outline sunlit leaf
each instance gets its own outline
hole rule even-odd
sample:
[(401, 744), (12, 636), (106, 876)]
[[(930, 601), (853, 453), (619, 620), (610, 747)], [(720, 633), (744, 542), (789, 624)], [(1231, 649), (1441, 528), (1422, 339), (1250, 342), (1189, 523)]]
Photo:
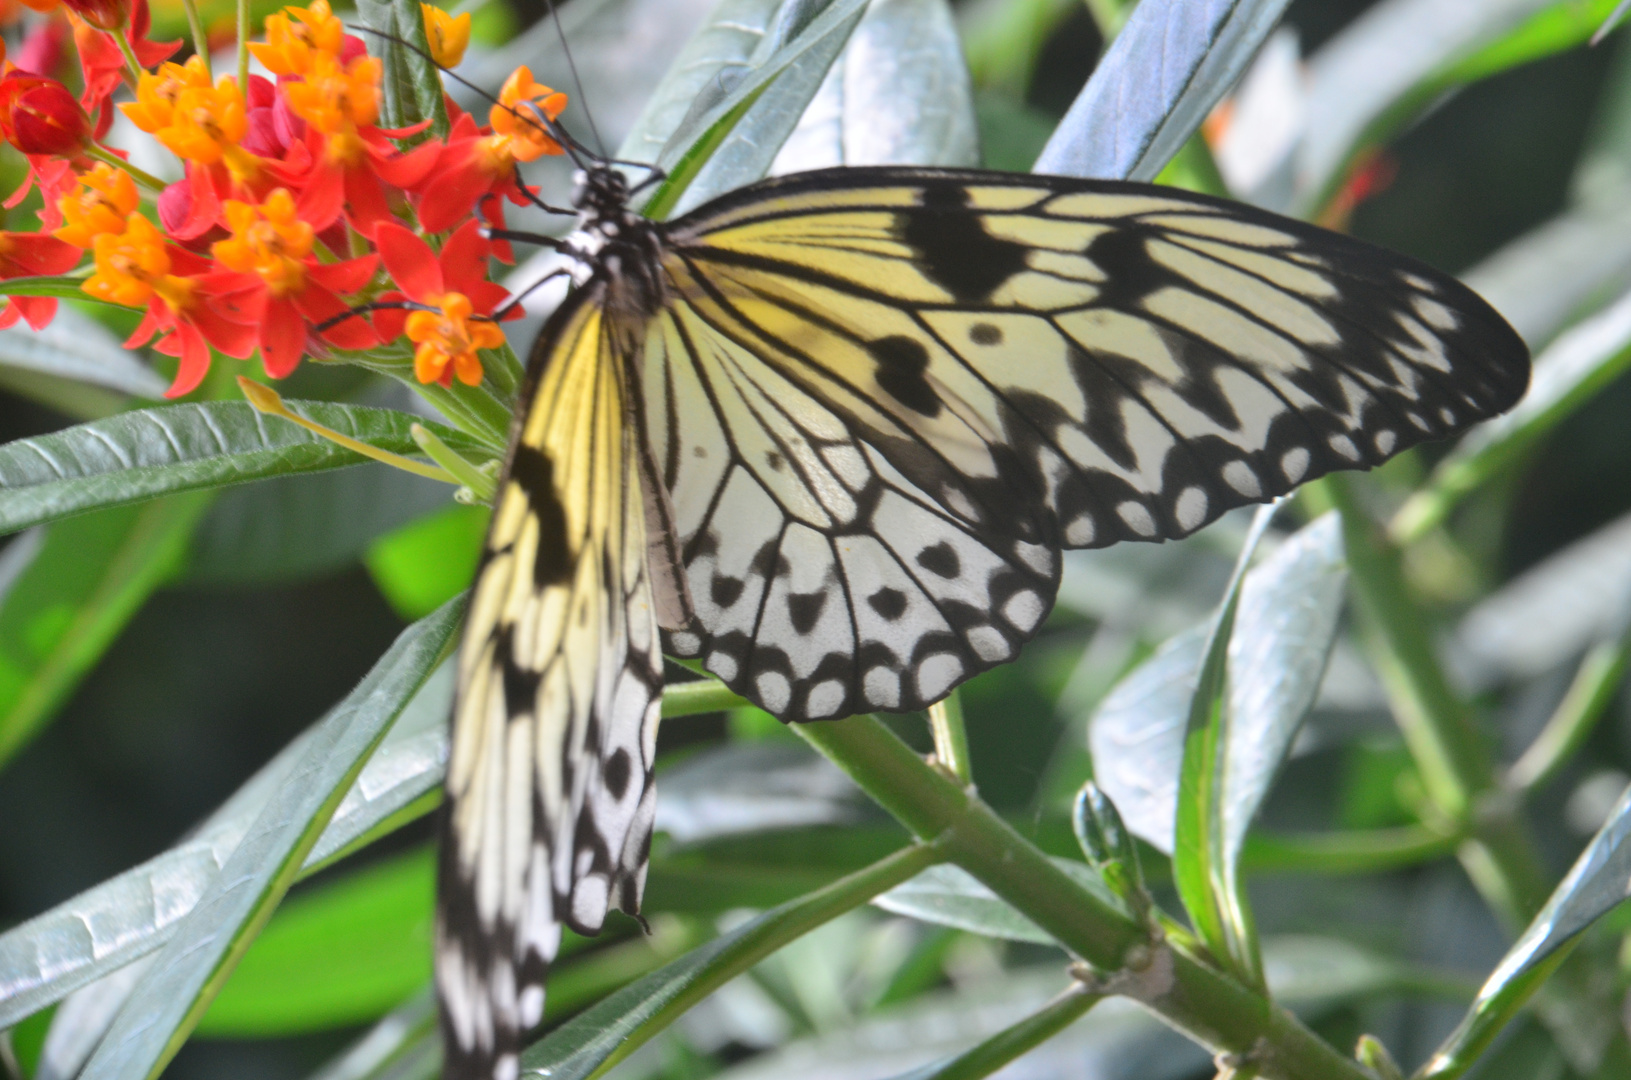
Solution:
[[(83, 511), (140, 501), (160, 495), (211, 488), (271, 477), (323, 471), (362, 463), (362, 457), (285, 420), (261, 415), (244, 401), (164, 406), (128, 413), (0, 446), (0, 532), (9, 532)], [(393, 453), (415, 454), (419, 451), (408, 430), (419, 418), (391, 410), (313, 402), (290, 402), (291, 410), (347, 435)], [(450, 429), (427, 424), (460, 452), (483, 456), (480, 444)]]
[(1135, 9), (1034, 165), (1035, 172), (1095, 178), (1153, 180), (1239, 77), (1286, 7), (1287, 0), (1144, 0)]
[(102, 1077), (152, 1080), (177, 1052), (291, 884), (336, 810), (389, 728), (447, 652), (464, 613), (462, 602), (453, 602), (405, 631), (358, 686), (314, 731), (303, 756), (271, 796), (220, 872), (133, 992), (87, 1064), (86, 1071)]

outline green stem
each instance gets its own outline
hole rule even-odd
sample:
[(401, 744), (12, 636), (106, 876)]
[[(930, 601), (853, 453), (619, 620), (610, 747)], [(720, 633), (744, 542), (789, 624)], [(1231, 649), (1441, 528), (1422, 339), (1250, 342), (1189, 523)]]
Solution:
[(106, 163), (129, 174), (135, 181), (154, 193), (162, 193), (166, 186), (164, 181), (134, 166), (129, 162), (108, 151), (99, 145), (92, 144), (86, 150), (87, 156)]
[(914, 1074), (914, 1080), (978, 1080), (993, 1073), (1071, 1025), (1104, 998), (1078, 983), (1062, 993), (1040, 1011), (1017, 1024), (992, 1036), (966, 1052), (927, 1072)]
[(1526, 791), (1540, 787), (1551, 779), (1568, 763), (1590, 734), (1603, 712), (1616, 696), (1627, 669), (1627, 641), (1623, 639), (1597, 644), (1584, 658), (1567, 693), (1540, 733), (1508, 771), (1508, 781), (1511, 786)]
[(1083, 888), (971, 792), (923, 760), (873, 717), (861, 716), (842, 721), (796, 724), (794, 730), (852, 777), (874, 799), (919, 838), (931, 841), (956, 863), (1102, 973), (1089, 990), (1131, 996), (1216, 1053), (1246, 1054), (1268, 1077), (1289, 1080), (1373, 1080), (1365, 1072), (1312, 1033), (1290, 1014), (1169, 941), (1152, 942), (1143, 926)]
[[(183, 4), (194, 45), (195, 53), (199, 56), (212, 83), (214, 82), (208, 38), (195, 0), (184, 0)], [(239, 89), (247, 95), (247, 82), (240, 77)]]
[(496, 490), (496, 484), (493, 478), (449, 447), (429, 429), (415, 422), (410, 428), (410, 432), (416, 443), (427, 456), (472, 493), (478, 503), (485, 505), (491, 502)]
[(954, 689), (946, 699), (929, 706), (928, 717), (935, 747), (935, 758), (938, 764), (964, 784), (972, 784), (972, 768), (959, 690)]
[(1411, 597), (1403, 575), (1400, 554), (1353, 498), (1350, 478), (1336, 474), (1319, 482), (1313, 498), (1323, 497), (1342, 512), (1351, 586), (1358, 606), (1360, 638), (1387, 691), (1397, 721), (1419, 771), (1432, 809), (1454, 828), (1466, 828), (1470, 838), (1461, 848), (1460, 859), (1482, 894), (1515, 933), (1542, 907), (1550, 890), (1547, 872), (1519, 816), (1517, 801), (1500, 785), (1486, 736), (1476, 728), (1470, 710), (1450, 686), (1437, 655), (1428, 620)]
[(249, 84), (250, 53), (248, 47), (253, 34), (251, 0), (237, 0), (236, 7), (237, 39), (237, 75), (239, 88), (247, 95)]
[(730, 690), (717, 680), (712, 678), (665, 686), (662, 701), (662, 715), (665, 719), (702, 713), (716, 712), (749, 704), (746, 700)]
[(777, 950), (840, 915), (854, 909), (944, 860), (946, 855), (932, 844), (914, 844), (804, 897), (774, 909), (755, 920), (756, 925), (710, 957), (705, 972), (692, 979), (627, 1038), (591, 1075), (601, 1076), (710, 993)]

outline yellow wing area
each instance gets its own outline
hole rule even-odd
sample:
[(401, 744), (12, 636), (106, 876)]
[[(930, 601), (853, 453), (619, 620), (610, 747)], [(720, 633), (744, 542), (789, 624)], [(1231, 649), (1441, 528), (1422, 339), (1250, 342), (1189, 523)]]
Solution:
[(521, 1038), (543, 1017), (543, 977), (557, 950), (562, 922), (584, 933), (598, 931), (610, 904), (637, 911), (656, 802), (652, 773), (661, 686), (661, 658), (650, 593), (634, 431), (629, 426), (623, 361), (614, 354), (594, 286), (575, 295), (531, 366), (539, 379), (498, 493), (487, 548), (476, 582), (459, 667), (439, 889), (437, 970), (450, 1079), (503, 1080), (516, 1076)]
[(1457, 281), (1406, 258), (1305, 224), (1174, 189), (1043, 176), (888, 168), (827, 170), (771, 180), (723, 197), (665, 228), (668, 302), (647, 336), (643, 376), (653, 448), (670, 490), (696, 623), (668, 637), (673, 652), (698, 657), (734, 689), (788, 720), (924, 706), (970, 675), (1011, 658), (1052, 606), (1062, 549), (1185, 536), (1238, 505), (1270, 499), (1332, 469), (1369, 467), (1418, 442), (1451, 434), (1512, 405), (1528, 382), (1528, 350), (1495, 311)]

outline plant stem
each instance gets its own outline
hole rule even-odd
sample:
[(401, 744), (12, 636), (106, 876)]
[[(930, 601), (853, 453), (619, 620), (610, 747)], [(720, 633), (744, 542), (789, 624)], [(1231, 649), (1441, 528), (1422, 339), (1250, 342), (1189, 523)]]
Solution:
[(1543, 785), (1565, 766), (1590, 734), (1603, 712), (1616, 696), (1627, 670), (1628, 642), (1623, 638), (1597, 643), (1581, 662), (1571, 686), (1540, 733), (1507, 772), (1510, 786), (1527, 791)]
[(914, 1074), (915, 1080), (977, 1080), (991, 1074), (1071, 1025), (1104, 998), (1078, 983), (1062, 993), (1041, 1010), (1017, 1024), (994, 1035), (962, 1054), (927, 1072)]
[(959, 690), (954, 689), (947, 698), (928, 707), (928, 716), (935, 747), (935, 760), (944, 768), (964, 784), (972, 784), (972, 768)]
[(247, 96), (249, 84), (250, 53), (248, 45), (253, 34), (251, 0), (237, 0), (236, 7), (237, 37), (237, 73), (239, 89)]
[(594, 1072), (595, 1077), (605, 1073), (707, 995), (785, 945), (944, 860), (944, 853), (934, 844), (914, 844), (806, 896), (776, 908), (756, 919), (752, 930), (732, 940), (707, 959), (706, 967), (626, 1038)]
[[(212, 83), (214, 82), (208, 39), (198, 8), (196, 0), (184, 0), (183, 4), (194, 46), (195, 52), (200, 58)], [(239, 80), (239, 89), (247, 95), (247, 81)]]
[(875, 718), (860, 715), (843, 721), (796, 724), (794, 730), (852, 777), (873, 798), (919, 838), (933, 841), (938, 849), (1086, 961), (1099, 973), (1093, 992), (1131, 996), (1216, 1053), (1245, 1054), (1266, 1076), (1284, 1080), (1372, 1080), (1365, 1071), (1310, 1032), (1293, 1016), (1171, 942), (1151, 942), (1144, 927), (1084, 889), (970, 791), (923, 760)]
[(733, 692), (716, 679), (709, 679), (676, 684), (665, 687), (662, 702), (662, 715), (665, 719), (702, 713), (715, 712), (748, 704), (746, 700)]
[(1317, 492), (1342, 512), (1351, 586), (1360, 612), (1360, 637), (1388, 693), (1399, 726), (1417, 766), (1433, 809), (1447, 821), (1467, 829), (1470, 837), (1460, 850), (1461, 861), (1485, 898), (1515, 934), (1543, 905), (1550, 890), (1547, 873), (1519, 816), (1519, 802), (1500, 784), (1486, 736), (1475, 727), (1469, 708), (1453, 690), (1439, 662), (1428, 622), (1408, 592), (1398, 551), (1354, 500), (1348, 477), (1332, 475), (1319, 482)]

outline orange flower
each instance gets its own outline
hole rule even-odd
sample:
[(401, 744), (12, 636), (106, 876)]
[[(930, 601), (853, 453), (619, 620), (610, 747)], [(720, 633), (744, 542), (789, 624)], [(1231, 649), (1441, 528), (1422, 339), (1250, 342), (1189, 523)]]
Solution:
[[(516, 177), (516, 163), (564, 153), (559, 143), (548, 134), (538, 117), (557, 118), (567, 105), (567, 96), (535, 81), (528, 67), (521, 66), (506, 80), (497, 104), (490, 111), (491, 133), (480, 133), (469, 116), (459, 116), (431, 174), (416, 190), (421, 223), (429, 232), (449, 229), (478, 209), (494, 228), (503, 228), (502, 201), (485, 196), (500, 195), (519, 205), (527, 201)], [(501, 258), (509, 259), (507, 244), (496, 248)]]
[(298, 218), (295, 201), (286, 189), (278, 188), (259, 206), (229, 199), (224, 205), (226, 224), (233, 234), (231, 238), (215, 243), (211, 250), (217, 260), (229, 269), (241, 273), (253, 273), (263, 281), (275, 298), (301, 291), (305, 283), (305, 262), (313, 247), (315, 232), (310, 224)]
[(157, 227), (138, 213), (131, 213), (122, 232), (103, 232), (94, 238), (95, 273), (80, 286), (90, 296), (127, 307), (143, 307), (157, 295), (174, 308), (184, 310), (193, 304), (193, 281), (171, 274), (172, 262), (164, 237)]
[[(481, 236), (478, 224), (471, 220), (450, 237), (438, 256), (423, 240), (399, 225), (385, 224), (376, 231), (375, 239), (388, 272), (402, 290), (381, 295), (380, 302), (411, 301), (437, 310), (416, 310), (404, 317), (400, 310), (383, 309), (376, 312), (375, 321), (383, 338), (389, 342), (404, 331), (415, 344), (415, 376), (422, 382), (450, 385), (455, 376), (468, 385), (480, 384), (484, 373), (477, 351), (502, 346), (505, 337), (494, 319), (495, 310), (508, 298), (505, 289), (485, 278), (491, 243)], [(518, 308), (508, 317), (519, 317)]]
[(211, 85), (209, 72), (202, 58), (194, 55), (183, 64), (167, 62), (161, 65), (157, 72), (143, 71), (139, 77), (136, 102), (123, 104), (119, 107), (139, 129), (150, 134), (173, 125), (176, 105), (183, 91), (190, 89), (208, 89)]
[(292, 112), (326, 137), (326, 156), (330, 162), (344, 166), (356, 164), (365, 151), (357, 129), (372, 126), (378, 118), (382, 65), (378, 59), (364, 55), (344, 65), (335, 55), (315, 54), (303, 82), (290, 82), (283, 87), (286, 100)]
[(427, 41), (432, 58), (437, 65), (444, 68), (456, 67), (462, 59), (469, 43), (472, 17), (468, 11), (454, 17), (444, 10), (427, 3), (420, 3)]
[(134, 182), (129, 174), (106, 163), (97, 162), (90, 171), (79, 177), (80, 188), (73, 194), (59, 199), (58, 204), (66, 224), (53, 232), (56, 237), (79, 248), (90, 248), (96, 236), (108, 233), (124, 233), (128, 218), (139, 206), (139, 195)]
[[(157, 140), (183, 160), (206, 166), (223, 165), (234, 181), (243, 185), (260, 177), (263, 165), (261, 159), (242, 148), (241, 143), (249, 130), (248, 113), (242, 93), (233, 76), (222, 76), (214, 86), (196, 84), (150, 83), (144, 78), (138, 88), (138, 102), (121, 107), (137, 126), (153, 134)], [(172, 100), (164, 96), (170, 89), (177, 89)]]
[(345, 28), (340, 19), (334, 17), (327, 0), (315, 0), (308, 8), (288, 7), (285, 12), (268, 16), (265, 22), (267, 42), (249, 44), (250, 51), (274, 74), (303, 76), (307, 74), (315, 57), (321, 55), (336, 57), (340, 55), (345, 37)]

